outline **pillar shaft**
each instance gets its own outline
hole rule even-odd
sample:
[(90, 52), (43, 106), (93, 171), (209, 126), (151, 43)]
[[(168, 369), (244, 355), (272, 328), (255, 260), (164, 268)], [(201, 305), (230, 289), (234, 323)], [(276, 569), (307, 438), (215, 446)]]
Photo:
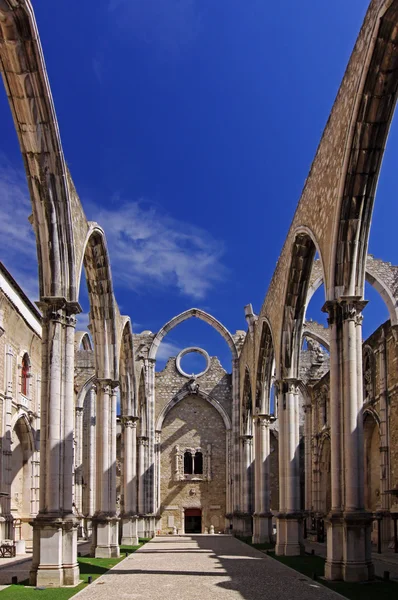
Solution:
[(294, 379), (287, 379), (279, 383), (279, 388), (281, 388), (282, 404), (279, 411), (279, 418), (282, 422), (282, 430), (280, 430), (280, 451), (279, 458), (282, 463), (279, 470), (282, 477), (280, 495), (280, 512), (277, 525), (277, 535), (276, 554), (281, 555), (299, 555), (303, 552), (302, 535), (302, 519), (300, 493), (299, 433), (299, 408), (298, 381)]
[(328, 519), (328, 544), (325, 574), (328, 579), (343, 579), (347, 581), (364, 581), (373, 577), (373, 568), (370, 549), (371, 517), (364, 510), (364, 459), (363, 412), (362, 343), (362, 311), (366, 303), (357, 298), (346, 297), (334, 302), (327, 302), (323, 309), (329, 313), (331, 370), (330, 374), (330, 402), (332, 493), (332, 509)]
[(77, 519), (72, 515), (73, 484), (74, 368), (74, 342), (75, 320), (74, 313), (80, 311), (79, 305), (67, 303), (63, 298), (53, 298), (39, 304), (43, 314), (42, 329), (42, 372), (41, 429), (40, 509), (33, 525), (33, 555), (31, 573), (31, 584), (57, 587), (77, 584), (79, 576), (77, 560)]
[(137, 520), (137, 419), (136, 417), (124, 417), (122, 433), (123, 437), (124, 458), (123, 465), (124, 501), (124, 512), (122, 518), (122, 544), (129, 545), (138, 545)]

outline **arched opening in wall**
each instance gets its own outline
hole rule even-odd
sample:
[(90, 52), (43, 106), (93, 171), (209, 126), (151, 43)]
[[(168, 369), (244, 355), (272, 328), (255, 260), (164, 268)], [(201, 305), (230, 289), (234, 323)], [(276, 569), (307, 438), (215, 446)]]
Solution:
[(21, 392), (25, 397), (30, 398), (30, 379), (31, 375), (30, 371), (31, 367), (30, 360), (28, 353), (25, 353), (22, 358), (21, 373)]
[(272, 334), (268, 323), (264, 320), (262, 327), (258, 359), (256, 383), (255, 413), (264, 415), (275, 416), (275, 360)]
[[(117, 381), (118, 377), (119, 358), (116, 349), (116, 308), (114, 299), (112, 278), (109, 257), (104, 232), (98, 227), (94, 227), (91, 231), (85, 244), (82, 268), (84, 268), (87, 292), (81, 284), (82, 277), (80, 277), (79, 288), (79, 302), (83, 303), (83, 312), (78, 320), (78, 330), (84, 325), (89, 328), (93, 342), (95, 359), (96, 376), (102, 380)], [(85, 312), (85, 307), (89, 307), (89, 313)]]
[(381, 508), (381, 488), (380, 483), (381, 469), (380, 446), (380, 434), (379, 425), (373, 413), (365, 410), (364, 419), (364, 430), (365, 458), (364, 462), (365, 466), (365, 509), (370, 511), (375, 512)]
[(119, 366), (120, 396), (120, 412), (122, 416), (136, 416), (137, 410), (134, 386), (135, 387), (134, 361), (133, 350), (133, 337), (131, 323), (128, 319), (123, 328), (121, 343), (120, 347)]
[(311, 483), (311, 462), (312, 438), (307, 407), (309, 403), (308, 385), (316, 383), (328, 369), (328, 353), (322, 349), (319, 339), (323, 340), (325, 328), (321, 322), (309, 321), (307, 309), (309, 302), (322, 283), (324, 276), (321, 257), (318, 257), (315, 243), (309, 231), (298, 232), (292, 245), (290, 266), (287, 278), (282, 335), (280, 368), (282, 379), (286, 382), (282, 391), (282, 398), (289, 388), (297, 392), (291, 398), (279, 411), (281, 422), (280, 432), (282, 441), (284, 436), (291, 438), (286, 445), (288, 449), (284, 453), (284, 466), (299, 483), (295, 491), (295, 499), (290, 501), (290, 510), (298, 510), (304, 507), (310, 511), (312, 504), (310, 497)]
[(12, 442), (11, 469), (11, 514), (13, 518), (13, 530), (11, 534), (13, 539), (18, 540), (24, 540), (27, 546), (31, 546), (33, 537), (32, 533), (32, 529), (29, 523), (34, 515), (32, 511), (35, 491), (34, 487), (32, 458), (34, 450), (32, 432), (26, 418), (23, 416), (17, 420), (13, 429), (11, 438)]
[(144, 370), (142, 368), (139, 380), (138, 393), (137, 413), (138, 419), (138, 425), (137, 434), (141, 437), (148, 437), (148, 408), (146, 391)]

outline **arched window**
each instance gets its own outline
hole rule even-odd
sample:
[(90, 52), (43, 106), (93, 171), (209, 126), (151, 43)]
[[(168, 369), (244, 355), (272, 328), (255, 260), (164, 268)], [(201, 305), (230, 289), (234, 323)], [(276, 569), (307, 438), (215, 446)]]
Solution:
[(363, 353), (363, 398), (364, 402), (370, 402), (374, 400), (375, 394), (375, 360), (373, 352), (370, 347), (366, 346)]
[(22, 362), (21, 385), (21, 393), (26, 396), (28, 397), (29, 393), (29, 389), (30, 367), (30, 361), (29, 356), (26, 352), (22, 358)]
[(190, 451), (186, 451), (184, 454), (184, 474), (192, 474), (193, 472), (193, 464), (192, 455)]
[(203, 456), (202, 452), (198, 451), (195, 453), (194, 460), (194, 474), (203, 474)]

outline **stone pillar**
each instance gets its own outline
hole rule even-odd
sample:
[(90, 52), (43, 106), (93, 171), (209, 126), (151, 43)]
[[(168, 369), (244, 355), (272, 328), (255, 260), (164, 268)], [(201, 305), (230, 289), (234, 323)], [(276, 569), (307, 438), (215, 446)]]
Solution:
[(240, 422), (239, 367), (239, 359), (232, 359), (232, 440), (233, 454), (231, 478), (232, 478), (232, 499), (233, 521), (233, 531), (241, 534), (241, 521), (240, 517), (241, 505), (241, 466), (240, 443)]
[(93, 519), (93, 531), (92, 550), (96, 558), (105, 558), (116, 557), (120, 556), (118, 541), (118, 519), (116, 515), (116, 412), (117, 388), (108, 380), (97, 380), (96, 438), (96, 509)]
[(243, 522), (244, 529), (243, 534), (247, 536), (252, 535), (252, 514), (253, 510), (251, 497), (253, 478), (252, 474), (253, 460), (253, 436), (249, 435), (241, 435), (242, 445), (242, 508), (244, 524)]
[(137, 514), (137, 421), (138, 417), (124, 417), (122, 420), (123, 426), (122, 430), (124, 454), (124, 468), (123, 472), (124, 478), (124, 512), (122, 516), (122, 545), (138, 545)]
[(306, 513), (310, 513), (313, 509), (312, 486), (312, 405), (310, 401), (304, 406), (305, 414), (305, 508)]
[(145, 470), (147, 442), (147, 438), (144, 436), (137, 437), (138, 465), (138, 502), (139, 524), (139, 533), (140, 537), (146, 537), (146, 533), (145, 528), (146, 528), (145, 517), (146, 512), (145, 491), (146, 475)]
[(89, 395), (87, 409), (87, 428), (86, 432), (87, 438), (87, 472), (85, 473), (87, 485), (84, 494), (84, 514), (87, 520), (86, 522), (87, 536), (90, 536), (92, 532), (92, 519), (95, 512), (96, 504), (96, 386), (92, 385), (89, 391)]
[(74, 497), (74, 502), (78, 515), (81, 516), (83, 512), (83, 438), (83, 407), (81, 406), (75, 408), (75, 474)]
[(275, 393), (278, 409), (279, 433), (278, 457), (279, 467), (279, 512), (277, 516), (277, 532), (275, 550), (276, 555), (284, 555), (286, 539), (286, 463), (285, 457), (286, 455), (286, 450), (285, 446), (286, 440), (286, 402), (285, 387), (282, 381), (275, 381)]
[(332, 509), (327, 520), (327, 559), (325, 569), (325, 577), (332, 580), (341, 579), (347, 581), (365, 581), (373, 577), (370, 537), (371, 533), (371, 515), (364, 510), (363, 411), (362, 344), (362, 311), (366, 303), (358, 298), (345, 297), (338, 301), (326, 303), (324, 309), (329, 315), (330, 339), (330, 415), (331, 439), (332, 503)]
[(2, 517), (6, 520), (1, 525), (1, 533), (4, 539), (11, 538), (13, 518), (11, 514), (11, 490), (12, 468), (11, 462), (12, 454), (12, 410), (13, 388), (13, 352), (11, 346), (6, 346), (5, 369), (5, 387), (4, 410), (5, 420), (3, 432), (4, 438), (2, 446), (2, 467), (1, 490), (4, 495), (0, 500)]
[(386, 346), (387, 342), (384, 331), (382, 331), (377, 354), (379, 365), (379, 387), (380, 409), (380, 484), (381, 506), (381, 539), (382, 549), (387, 549), (389, 543), (391, 539), (391, 518), (389, 513), (391, 506), (391, 496), (385, 492), (391, 488), (390, 481), (390, 448), (389, 444), (390, 436), (389, 430), (388, 397), (388, 373), (386, 361)]
[(30, 579), (32, 585), (57, 587), (65, 585), (77, 585), (79, 578), (79, 570), (77, 562), (77, 533), (78, 521), (72, 511), (74, 398), (74, 337), (76, 320), (74, 315), (81, 310), (78, 304), (66, 302), (63, 298), (51, 298), (38, 304), (43, 314), (42, 327), (42, 376), (41, 431), (40, 510), (33, 523), (33, 555)]
[(256, 493), (255, 504), (256, 508), (255, 519), (256, 523), (255, 530), (255, 539), (253, 542), (258, 543), (273, 542), (272, 525), (272, 514), (270, 510), (270, 496), (271, 492), (270, 487), (270, 417), (267, 415), (259, 415), (256, 422), (256, 434), (257, 438), (255, 464), (257, 465), (256, 472)]
[(286, 438), (285, 442), (286, 496), (286, 534), (284, 554), (288, 556), (298, 555), (303, 552), (302, 529), (302, 516), (300, 497), (300, 481), (299, 440), (299, 396), (298, 381), (294, 379), (288, 379), (285, 383), (286, 387), (285, 430)]

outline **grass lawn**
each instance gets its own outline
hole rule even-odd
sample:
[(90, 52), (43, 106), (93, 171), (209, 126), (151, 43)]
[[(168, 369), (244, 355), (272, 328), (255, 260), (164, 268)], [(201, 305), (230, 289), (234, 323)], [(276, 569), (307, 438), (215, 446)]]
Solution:
[(100, 559), (92, 558), (87, 556), (78, 558), (80, 570), (80, 579), (84, 582), (73, 588), (49, 588), (42, 590), (38, 590), (33, 587), (27, 585), (27, 581), (16, 585), (12, 585), (0, 592), (0, 600), (26, 600), (42, 598), (44, 600), (67, 600), (83, 589), (87, 586), (88, 577), (91, 576), (93, 580), (101, 576), (125, 558), (127, 554), (130, 554), (134, 552), (149, 540), (147, 539), (140, 539), (140, 544), (137, 546), (121, 546), (120, 549), (121, 554), (120, 558), (108, 559)]
[(243, 537), (237, 536), (237, 538), (259, 550), (268, 550), (267, 554), (282, 563), (311, 578), (315, 575), (317, 582), (337, 592), (350, 600), (391, 600), (398, 597), (398, 584), (394, 581), (387, 582), (377, 579), (371, 582), (357, 583), (335, 582), (330, 582), (323, 579), (325, 567), (325, 559), (316, 555), (306, 555), (295, 557), (276, 556), (273, 550), (274, 546), (268, 543), (260, 544), (253, 544), (250, 537)]
[(387, 582), (377, 579), (371, 582), (358, 583), (332, 582), (321, 579), (324, 575), (324, 571), (325, 559), (315, 555), (306, 555), (294, 557), (277, 556), (272, 552), (268, 552), (268, 555), (299, 572), (311, 577), (315, 574), (318, 582), (346, 597), (350, 600), (391, 600), (398, 597), (398, 584), (393, 581)]

